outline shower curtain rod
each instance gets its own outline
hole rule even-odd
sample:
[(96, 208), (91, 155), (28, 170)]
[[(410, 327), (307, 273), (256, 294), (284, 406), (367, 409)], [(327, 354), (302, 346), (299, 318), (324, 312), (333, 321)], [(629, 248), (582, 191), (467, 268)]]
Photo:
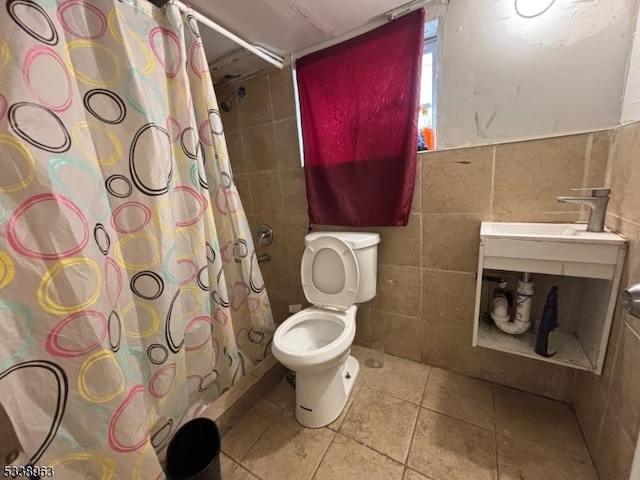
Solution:
[(278, 55), (260, 46), (251, 44), (226, 29), (204, 15), (192, 9), (179, 0), (174, 0), (175, 5), (183, 12), (191, 13), (198, 22), (210, 28), (259, 57), (281, 70), (284, 66), (284, 59)]

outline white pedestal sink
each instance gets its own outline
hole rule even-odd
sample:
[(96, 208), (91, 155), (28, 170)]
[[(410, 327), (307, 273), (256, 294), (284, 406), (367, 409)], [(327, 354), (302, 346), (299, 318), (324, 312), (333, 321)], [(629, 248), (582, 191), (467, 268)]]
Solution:
[[(585, 370), (601, 374), (620, 280), (627, 242), (625, 238), (613, 232), (587, 232), (585, 224), (483, 222), (481, 227), (473, 345), (502, 351)], [(516, 278), (524, 273), (572, 277), (581, 284), (576, 286), (581, 293), (579, 305), (572, 307), (577, 318), (568, 329), (561, 326), (560, 343), (557, 355), (547, 358), (534, 353), (535, 334), (531, 331), (515, 336), (506, 334), (495, 327), (480, 320), (483, 288), (488, 289), (487, 283), (483, 281), (483, 273), (488, 272), (508, 272)], [(536, 296), (545, 296), (547, 292), (536, 292)], [(559, 308), (563, 308), (561, 291)]]

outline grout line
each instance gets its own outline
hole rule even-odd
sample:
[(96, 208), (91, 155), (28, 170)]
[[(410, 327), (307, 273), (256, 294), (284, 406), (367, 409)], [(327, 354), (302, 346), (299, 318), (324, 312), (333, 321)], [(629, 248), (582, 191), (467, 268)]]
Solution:
[[(590, 170), (591, 168), (591, 162), (593, 143), (593, 133), (587, 134), (587, 139), (585, 149), (584, 159), (583, 166), (583, 176), (582, 181), (581, 188), (586, 188), (588, 184)], [(585, 204), (581, 204), (579, 210), (581, 218), (587, 213), (587, 208), (588, 208)]]
[(424, 267), (425, 271), (426, 270), (437, 272), (441, 272), (457, 274), (470, 275), (477, 275), (477, 271), (471, 272), (455, 270), (441, 269), (436, 268)]
[[(420, 316), (412, 316), (395, 312), (393, 311), (389, 311), (378, 308), (371, 308), (371, 312), (373, 313), (374, 311), (389, 314), (391, 314), (395, 316), (402, 317), (409, 319), (420, 320)], [(421, 363), (414, 360), (410, 360), (403, 357), (397, 357), (399, 358), (403, 358), (406, 360), (413, 361), (417, 363)]]
[(489, 208), (489, 212), (490, 220), (493, 220), (494, 211), (495, 189), (495, 174), (496, 166), (497, 148), (494, 144), (492, 154), (491, 179), (489, 200), (490, 202)]
[(413, 448), (417, 426), (421, 413), (424, 398), (431, 374), (431, 367), (429, 367), (425, 384), (423, 388), (422, 393), (420, 400), (420, 404), (418, 407), (418, 412), (413, 426), (410, 443), (409, 442), (409, 447), (406, 454), (404, 463), (405, 465), (405, 470), (406, 472), (406, 467), (408, 463), (410, 454)]
[(605, 173), (605, 186), (611, 187), (612, 176), (614, 165), (615, 155), (617, 148), (619, 127), (613, 130), (613, 134), (609, 134), (609, 146), (608, 150), (607, 163)]
[[(577, 413), (575, 410), (575, 405), (572, 404), (572, 412), (577, 425), (580, 432), (583, 444), (589, 456), (590, 462), (595, 471), (595, 459), (593, 454), (587, 442), (586, 435), (582, 425), (579, 420)], [(603, 411), (601, 418), (599, 419), (598, 432), (598, 436), (604, 422), (604, 419), (609, 400), (609, 398), (605, 396), (605, 399)], [(598, 384), (597, 388), (600, 388)]]
[[(434, 409), (430, 407), (421, 406), (421, 409), (429, 411), (429, 412), (437, 414), (448, 418), (465, 424), (469, 426), (481, 429), (487, 432), (491, 432), (491, 429), (485, 426), (481, 426), (470, 422), (466, 420), (453, 416), (450, 414), (439, 411)], [(495, 421), (494, 423), (494, 430), (495, 428)]]
[(326, 427), (322, 427), (327, 430), (333, 434), (330, 441), (329, 442), (327, 447), (320, 460), (316, 466), (310, 478), (312, 480), (314, 479), (318, 471), (320, 466), (324, 460), (335, 439), (336, 435), (337, 437), (337, 432), (331, 430)]
[[(358, 390), (358, 391), (354, 393), (355, 385), (352, 389), (351, 395), (353, 395), (353, 398), (350, 404), (346, 408), (344, 412), (344, 416), (342, 420), (335, 430), (334, 430), (328, 426), (325, 427), (338, 433), (343, 424), (347, 417), (364, 386), (364, 381)], [(346, 403), (349, 404), (349, 398)], [(336, 422), (335, 421), (330, 423)]]
[(491, 385), (492, 396), (493, 416), (493, 423), (495, 452), (496, 472), (496, 479), (499, 480), (500, 478), (500, 471), (499, 450), (497, 420), (496, 394), (495, 389), (495, 385), (493, 382)]
[[(270, 422), (264, 430), (258, 437), (251, 445), (251, 446), (241, 458), (239, 461), (234, 458), (227, 452), (223, 449), (220, 450), (224, 453), (235, 462), (239, 465), (242, 465), (242, 463), (253, 449), (270, 429), (275, 423), (275, 418), (270, 420)], [(241, 420), (244, 418), (246, 414), (240, 419)]]
[[(364, 388), (366, 388), (376, 393), (384, 395), (394, 399), (402, 401), (418, 407), (422, 406), (421, 405), (421, 404), (395, 395), (386, 391), (379, 390), (371, 386), (365, 385), (363, 383), (363, 385), (360, 390), (360, 391)], [(419, 365), (423, 365), (425, 364), (421, 364)], [(419, 362), (414, 362), (417, 363)]]
[(272, 124), (277, 124), (286, 122), (297, 119), (294, 115), (290, 117), (283, 118), (278, 120), (272, 119), (272, 120), (245, 127), (240, 127), (232, 131), (224, 131), (225, 135), (231, 135), (240, 133), (244, 131), (266, 126)]
[(640, 226), (640, 222), (637, 222), (621, 216), (616, 214), (610, 213), (608, 211), (607, 215), (609, 215), (624, 222), (629, 223), (635, 226)]
[(432, 372), (433, 367), (429, 366), (428, 365), (429, 370), (428, 371), (427, 376), (423, 390), (420, 402), (420, 406), (422, 406), (424, 401), (429, 383), (429, 382)]
[(588, 181), (591, 164), (591, 160), (593, 144), (593, 132), (587, 136), (587, 139), (585, 149), (583, 169), (583, 175), (581, 187), (586, 188), (588, 184)]
[(267, 89), (269, 98), (270, 118), (270, 122), (267, 122), (273, 124), (275, 119), (274, 113), (272, 96), (271, 89), (271, 81), (270, 76), (268, 73), (264, 75), (266, 80), (267, 85)]
[[(424, 212), (420, 214), (427, 217), (448, 216), (458, 216), (479, 217), (483, 217), (483, 218), (487, 215), (485, 210), (484, 212), (480, 211), (470, 212)], [(566, 211), (560, 211), (557, 213), (566, 213)], [(487, 220), (482, 220), (485, 221)]]
[(347, 433), (343, 432), (336, 432), (336, 434), (339, 434), (344, 437), (357, 443), (362, 446), (375, 452), (386, 457), (391, 460), (395, 463), (405, 466), (402, 462), (392, 457), (388, 454), (379, 450), (373, 446), (363, 443), (363, 441), (351, 436)]

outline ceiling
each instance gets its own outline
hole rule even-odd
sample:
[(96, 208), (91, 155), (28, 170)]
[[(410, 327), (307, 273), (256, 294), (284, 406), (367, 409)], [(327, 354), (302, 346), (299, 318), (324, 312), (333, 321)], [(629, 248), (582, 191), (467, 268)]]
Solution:
[[(192, 7), (250, 43), (259, 45), (283, 56), (313, 47), (369, 23), (374, 20), (381, 17), (384, 13), (408, 2), (408, 0), (191, 0)], [(203, 42), (215, 83), (221, 83), (237, 75), (244, 75), (268, 67), (267, 63), (250, 54), (222, 36), (201, 24), (200, 28)]]

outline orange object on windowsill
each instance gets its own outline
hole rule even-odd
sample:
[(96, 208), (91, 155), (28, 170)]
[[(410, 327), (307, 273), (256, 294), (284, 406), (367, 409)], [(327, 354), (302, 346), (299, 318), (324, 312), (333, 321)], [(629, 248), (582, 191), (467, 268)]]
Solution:
[(434, 150), (435, 148), (435, 139), (434, 130), (431, 128), (427, 127), (423, 127), (422, 130), (423, 136), (428, 150)]

